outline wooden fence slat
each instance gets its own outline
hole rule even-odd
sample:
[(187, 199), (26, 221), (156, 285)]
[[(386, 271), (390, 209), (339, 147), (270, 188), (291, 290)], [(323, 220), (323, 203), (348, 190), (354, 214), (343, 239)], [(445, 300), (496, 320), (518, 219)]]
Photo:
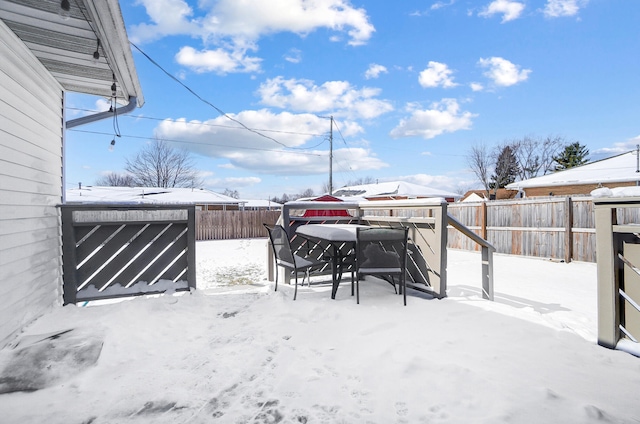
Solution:
[(266, 223), (271, 225), (275, 224), (280, 216), (280, 211), (250, 210), (252, 211), (229, 211), (217, 210), (215, 211), (196, 211), (196, 240), (203, 240), (231, 239), (252, 238), (259, 238), (268, 236), (262, 224)]
[[(572, 260), (595, 262), (596, 258), (595, 239), (595, 223), (593, 202), (591, 197), (559, 197), (555, 197), (469, 203), (457, 203), (448, 205), (448, 212), (465, 225), (494, 245), (499, 253), (550, 258), (568, 262)], [(458, 234), (453, 228), (449, 228), (448, 247), (466, 250), (478, 250), (470, 242)], [(637, 209), (626, 208), (617, 210), (618, 222), (625, 223), (640, 223), (640, 213)]]

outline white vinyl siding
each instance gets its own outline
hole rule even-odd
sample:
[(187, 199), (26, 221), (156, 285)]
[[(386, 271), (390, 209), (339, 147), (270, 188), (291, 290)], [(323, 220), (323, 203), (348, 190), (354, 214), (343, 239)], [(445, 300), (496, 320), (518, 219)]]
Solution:
[(63, 89), (38, 61), (24, 44), (0, 20), (0, 112), (0, 347), (4, 346), (14, 333), (61, 302), (62, 272), (62, 259), (60, 214), (57, 206), (62, 200)]

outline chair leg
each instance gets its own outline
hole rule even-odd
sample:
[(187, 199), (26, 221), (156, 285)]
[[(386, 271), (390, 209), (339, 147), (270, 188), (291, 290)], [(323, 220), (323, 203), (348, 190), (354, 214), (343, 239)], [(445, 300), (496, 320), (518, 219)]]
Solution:
[(404, 302), (404, 306), (406, 306), (406, 278), (404, 275), (400, 277), (401, 279), (401, 283), (403, 296)]
[(351, 274), (351, 295), (354, 296), (354, 271), (352, 271)]
[(356, 275), (356, 294), (357, 304), (359, 304), (359, 275)]
[(274, 291), (277, 291), (278, 283), (278, 278), (279, 270), (277, 265), (276, 264), (275, 271), (275, 287)]
[(297, 296), (298, 282), (298, 277), (297, 272), (298, 271), (294, 270), (295, 279), (295, 283), (294, 296), (293, 300), (296, 300)]

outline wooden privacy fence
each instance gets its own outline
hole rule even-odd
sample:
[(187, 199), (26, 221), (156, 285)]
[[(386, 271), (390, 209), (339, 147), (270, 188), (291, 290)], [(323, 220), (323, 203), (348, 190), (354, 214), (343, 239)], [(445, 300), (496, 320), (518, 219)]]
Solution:
[(64, 286), (63, 295), (65, 304), (91, 300), (188, 290), (196, 287), (195, 260), (195, 206), (62, 205)]
[[(448, 210), (449, 214), (492, 244), (498, 253), (549, 258), (570, 262), (571, 260), (595, 262), (596, 258), (595, 230), (593, 202), (590, 197), (554, 197), (545, 198), (450, 204)], [(477, 248), (450, 226), (448, 247), (467, 250), (473, 250)], [(638, 219), (636, 215), (624, 219)]]
[(196, 240), (208, 240), (231, 239), (268, 237), (266, 231), (262, 224), (275, 224), (280, 215), (280, 211), (259, 210), (243, 211), (196, 211)]

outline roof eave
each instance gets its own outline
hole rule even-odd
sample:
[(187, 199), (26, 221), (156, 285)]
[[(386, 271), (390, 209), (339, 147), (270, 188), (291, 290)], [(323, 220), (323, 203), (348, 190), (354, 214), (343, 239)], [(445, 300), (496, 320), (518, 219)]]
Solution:
[[(132, 53), (130, 48), (125, 26), (118, 0), (102, 0), (98, 2), (83, 0), (94, 24), (102, 45), (109, 59), (117, 81), (126, 101), (135, 97), (138, 108), (144, 104), (144, 100)], [(74, 91), (72, 87), (67, 87), (70, 91)]]

